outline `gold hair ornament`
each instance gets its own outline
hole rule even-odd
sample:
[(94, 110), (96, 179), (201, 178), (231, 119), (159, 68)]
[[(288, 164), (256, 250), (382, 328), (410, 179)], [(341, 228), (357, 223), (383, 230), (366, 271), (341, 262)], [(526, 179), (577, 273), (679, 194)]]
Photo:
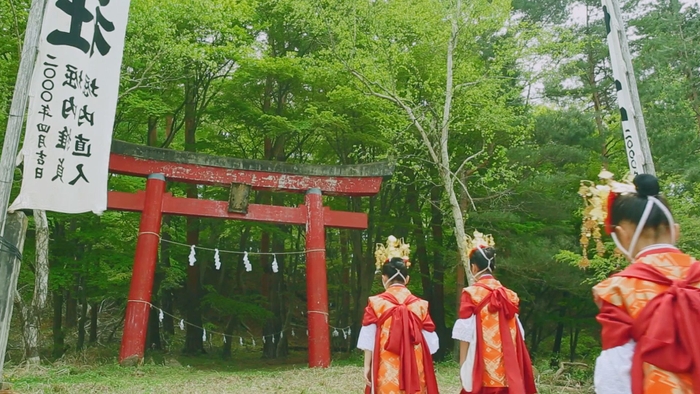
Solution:
[(478, 248), (487, 248), (495, 246), (495, 242), (493, 237), (491, 234), (485, 235), (477, 230), (473, 231), (473, 237), (468, 235), (467, 234), (464, 238), (466, 257), (466, 261), (469, 261), (472, 253), (474, 251)]
[(598, 256), (604, 256), (606, 250), (602, 240), (602, 235), (601, 226), (608, 235), (612, 232), (611, 218), (609, 212), (616, 196), (623, 194), (636, 193), (636, 189), (629, 176), (622, 182), (617, 182), (613, 180), (614, 174), (604, 169), (598, 176), (600, 180), (598, 184), (594, 182), (586, 180), (581, 181), (578, 193), (584, 200), (583, 220), (581, 230), (580, 242), (582, 249), (582, 259), (579, 263), (580, 268), (586, 268), (590, 266), (590, 261), (588, 258), (588, 249), (592, 238), (596, 245), (596, 252)]
[(387, 262), (394, 258), (402, 258), (407, 268), (410, 268), (411, 264), (409, 260), (410, 250), (410, 245), (405, 243), (403, 239), (398, 239), (392, 235), (387, 238), (386, 245), (381, 244), (377, 244), (375, 252), (376, 264), (377, 271), (381, 271), (383, 265)]

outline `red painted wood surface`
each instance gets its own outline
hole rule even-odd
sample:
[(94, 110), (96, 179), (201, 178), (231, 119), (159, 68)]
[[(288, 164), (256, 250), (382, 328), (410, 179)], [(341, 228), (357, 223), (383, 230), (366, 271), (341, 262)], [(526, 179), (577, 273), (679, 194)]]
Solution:
[(309, 366), (327, 368), (330, 364), (330, 348), (326, 260), (325, 255), (325, 239), (324, 214), (330, 212), (324, 209), (320, 189), (307, 191), (305, 202), (307, 208), (308, 221), (306, 231), (306, 247), (307, 251), (306, 262), (307, 304), (307, 316), (309, 335)]
[(143, 359), (146, 341), (148, 322), (154, 277), (160, 241), (159, 236), (161, 227), (163, 198), (165, 190), (165, 179), (159, 174), (148, 179), (145, 193), (142, 193), (142, 212), (136, 248), (133, 271), (127, 307), (119, 359), (120, 363), (124, 363), (136, 365)]
[(320, 189), (324, 195), (369, 196), (375, 195), (379, 192), (382, 181), (382, 177), (352, 177), (306, 176), (264, 172), (227, 169), (223, 168), (148, 160), (115, 154), (111, 154), (109, 168), (111, 173), (125, 175), (145, 177), (153, 173), (163, 173), (169, 181), (200, 184), (228, 186), (232, 183), (246, 184), (257, 190), (272, 190), (301, 193), (314, 188)]
[[(166, 214), (251, 221), (300, 225), (305, 225), (307, 221), (307, 208), (303, 205), (296, 207), (288, 207), (254, 204), (249, 205), (247, 214), (228, 213), (228, 203), (224, 201), (205, 200), (174, 197), (167, 193), (162, 196), (163, 201), (162, 212)], [(334, 211), (325, 206), (324, 213), (324, 225), (328, 227), (366, 230), (368, 223), (367, 214), (354, 212)], [(142, 211), (146, 200), (146, 193), (142, 192), (132, 193), (110, 191), (108, 195), (108, 209), (137, 212)]]

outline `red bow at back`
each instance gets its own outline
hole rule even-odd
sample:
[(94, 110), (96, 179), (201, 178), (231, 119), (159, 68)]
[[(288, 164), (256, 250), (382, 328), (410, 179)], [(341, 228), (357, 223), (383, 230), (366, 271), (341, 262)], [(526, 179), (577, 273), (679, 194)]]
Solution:
[[(488, 302), (488, 310), (492, 313), (498, 313), (499, 325), (506, 377), (509, 390), (513, 393), (536, 393), (529, 356), (522, 340), (520, 333), (516, 333), (516, 339), (514, 343), (511, 333), (509, 323), (520, 310), (509, 298), (504, 286), (493, 289), (482, 283), (474, 284), (491, 292), (480, 303), (476, 310), (477, 314)], [(484, 366), (483, 359), (479, 353), (479, 359), (474, 370), (474, 393), (482, 387), (482, 378)], [(482, 340), (480, 319), (477, 328), (477, 333), (479, 344)]]
[(504, 287), (500, 287), (492, 290), (484, 285), (480, 286), (491, 290), (491, 294), (487, 297), (489, 304), (488, 308), (491, 313), (501, 313), (509, 321), (514, 318), (518, 311), (518, 307), (511, 302)]
[(634, 278), (668, 286), (668, 289), (648, 302), (632, 325), (632, 338), (637, 342), (632, 365), (632, 393), (642, 394), (644, 377), (643, 364), (648, 363), (666, 371), (674, 373), (690, 373), (692, 376), (695, 394), (700, 394), (700, 331), (696, 328), (700, 302), (700, 289), (690, 286), (700, 282), (700, 263), (694, 262), (684, 280), (671, 280), (650, 265), (642, 263), (631, 264), (626, 270), (614, 276)]
[(399, 355), (400, 362), (399, 377), (399, 388), (407, 393), (412, 394), (421, 391), (418, 367), (414, 352), (415, 345), (421, 344), (422, 338), (422, 323), (419, 317), (408, 309), (408, 305), (420, 299), (410, 294), (403, 304), (399, 303), (397, 299), (392, 295), (388, 293), (384, 293), (379, 296), (395, 305), (390, 312), (384, 314), (377, 325), (379, 326), (390, 317), (392, 318), (391, 326), (385, 347), (387, 351)]

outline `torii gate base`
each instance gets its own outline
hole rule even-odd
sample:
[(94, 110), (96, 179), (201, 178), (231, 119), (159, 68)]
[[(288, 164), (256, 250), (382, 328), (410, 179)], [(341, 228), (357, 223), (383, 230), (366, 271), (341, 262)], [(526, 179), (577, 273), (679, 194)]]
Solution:
[[(268, 173), (260, 169), (270, 164), (236, 161), (235, 165), (254, 169), (234, 169), (222, 165), (226, 159), (208, 157), (204, 155), (175, 153), (175, 161), (159, 161), (152, 158), (173, 155), (173, 151), (136, 146), (116, 141), (113, 145), (110, 166), (111, 173), (141, 176), (147, 175), (146, 190), (135, 194), (110, 191), (108, 201), (108, 209), (142, 212), (136, 247), (134, 267), (126, 312), (125, 325), (119, 359), (121, 365), (136, 365), (143, 360), (145, 348), (151, 297), (157, 259), (162, 216), (167, 214), (306, 225), (306, 251), (307, 311), (309, 338), (309, 367), (328, 367), (330, 363), (330, 345), (328, 311), (327, 278), (325, 255), (325, 227), (367, 229), (367, 216), (362, 213), (333, 211), (323, 206), (322, 193), (341, 195), (373, 195), (378, 192), (383, 177), (390, 175), (394, 168), (383, 163), (366, 166), (332, 167), (336, 176), (308, 175), (303, 173), (319, 173), (318, 167), (296, 165), (284, 172), (277, 168)], [(246, 214), (228, 212), (228, 202), (173, 197), (165, 192), (166, 178), (172, 180), (230, 186), (243, 178), (251, 188), (306, 192), (305, 203), (297, 208), (250, 204)]]

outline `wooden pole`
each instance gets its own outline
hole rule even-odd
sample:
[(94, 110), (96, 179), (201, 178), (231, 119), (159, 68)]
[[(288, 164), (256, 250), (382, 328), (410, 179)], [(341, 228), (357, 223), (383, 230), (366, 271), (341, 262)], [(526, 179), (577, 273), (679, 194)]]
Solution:
[[(655, 175), (655, 168), (650, 148), (643, 115), (641, 102), (639, 96), (625, 27), (618, 0), (602, 0), (606, 19), (608, 34), (617, 37), (609, 37), (608, 41), (613, 68), (617, 68), (613, 59), (616, 53), (621, 54), (622, 66), (619, 70), (621, 75), (615, 77), (625, 78), (622, 84), (617, 84), (618, 91), (627, 88), (631, 103), (632, 120), (636, 127), (636, 139), (629, 136), (630, 130), (624, 130), (625, 143), (630, 163), (635, 159), (631, 156), (638, 152), (642, 154), (643, 162), (641, 168), (635, 168), (630, 164), (630, 168), (633, 173), (640, 172)], [(635, 139), (639, 141), (638, 149), (631, 145)]]
[(30, 10), (23, 44), (18, 73), (16, 81), (4, 140), (2, 154), (0, 158), (0, 236), (3, 235), (16, 164), (16, 160), (28, 99), (29, 90), (37, 55), (44, 13), (47, 0), (33, 0)]
[(23, 248), (28, 224), (28, 220), (25, 214), (21, 212), (17, 212), (7, 216), (6, 225), (6, 229), (4, 241), (0, 246), (0, 386), (3, 378), (3, 369), (11, 322), (15, 292), (21, 264), (21, 252)]

